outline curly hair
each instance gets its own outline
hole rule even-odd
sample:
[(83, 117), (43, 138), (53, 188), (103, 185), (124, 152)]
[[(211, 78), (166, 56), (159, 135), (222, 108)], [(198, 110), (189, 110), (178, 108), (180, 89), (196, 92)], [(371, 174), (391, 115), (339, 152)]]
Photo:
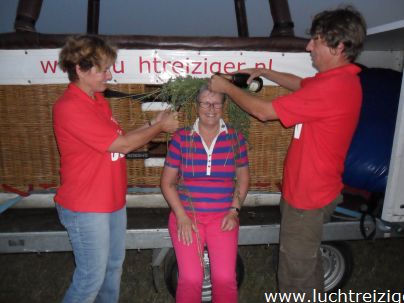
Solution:
[(338, 44), (342, 42), (344, 46), (344, 54), (347, 59), (352, 62), (359, 54), (361, 52), (366, 35), (366, 22), (360, 13), (351, 6), (346, 6), (346, 7), (333, 10), (320, 12), (314, 17), (309, 34), (313, 37), (318, 36), (326, 42), (327, 46), (333, 49), (337, 48)]
[(76, 71), (77, 64), (83, 71), (87, 71), (94, 66), (101, 70), (103, 64), (113, 64), (117, 57), (117, 49), (106, 41), (97, 36), (87, 35), (82, 35), (80, 36), (73, 36), (68, 38), (59, 55), (59, 66), (63, 71), (67, 72), (69, 80), (72, 82), (79, 80)]

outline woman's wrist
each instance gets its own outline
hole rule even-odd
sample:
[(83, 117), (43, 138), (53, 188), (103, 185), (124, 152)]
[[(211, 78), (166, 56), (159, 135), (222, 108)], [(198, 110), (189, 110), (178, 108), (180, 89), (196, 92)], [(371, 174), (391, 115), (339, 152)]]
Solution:
[(230, 212), (238, 216), (239, 216), (240, 210), (240, 208), (235, 206), (231, 206), (229, 209)]
[(160, 131), (164, 130), (162, 128), (162, 126), (161, 121), (157, 121), (154, 119), (152, 119), (147, 121), (149, 129), (150, 127), (154, 127), (154, 128), (159, 130)]
[(183, 217), (187, 217), (187, 215), (184, 209), (182, 208), (178, 208), (174, 210), (173, 208), (173, 211), (177, 219)]

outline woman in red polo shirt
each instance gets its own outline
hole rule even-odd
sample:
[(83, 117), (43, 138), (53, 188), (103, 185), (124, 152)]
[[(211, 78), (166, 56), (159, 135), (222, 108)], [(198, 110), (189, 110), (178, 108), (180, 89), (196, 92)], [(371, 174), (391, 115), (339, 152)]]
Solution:
[(60, 52), (59, 63), (61, 68), (67, 72), (70, 82), (66, 90), (53, 106), (54, 130), (61, 158), (60, 168), (61, 184), (55, 196), (56, 206), (60, 220), (67, 230), (72, 245), (76, 266), (71, 284), (62, 302), (102, 302), (109, 303), (118, 302), (121, 273), (125, 254), (126, 214), (125, 200), (127, 183), (125, 154), (142, 146), (163, 131), (172, 132), (178, 127), (177, 112), (162, 112), (149, 123), (125, 134), (113, 116), (110, 108), (102, 93), (106, 88), (106, 83), (112, 79), (110, 69), (117, 56), (116, 49), (97, 36), (79, 36), (70, 38)]

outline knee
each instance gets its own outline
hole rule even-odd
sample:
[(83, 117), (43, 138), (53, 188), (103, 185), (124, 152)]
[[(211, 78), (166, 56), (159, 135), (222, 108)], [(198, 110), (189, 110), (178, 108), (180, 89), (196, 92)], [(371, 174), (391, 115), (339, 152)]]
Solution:
[(203, 284), (203, 275), (198, 272), (194, 272), (186, 271), (188, 272), (181, 273), (179, 274), (178, 281), (178, 286), (196, 289), (201, 289)]
[(125, 254), (120, 254), (122, 255), (117, 255), (112, 258), (110, 256), (110, 258), (107, 263), (107, 271), (122, 271), (123, 264), (125, 256)]
[(236, 273), (230, 272), (221, 272), (212, 274), (212, 287), (223, 288), (232, 288), (236, 287), (237, 283), (236, 278)]
[(85, 273), (83, 278), (79, 279), (81, 280), (80, 286), (91, 291), (98, 291), (101, 287), (104, 281), (106, 273), (106, 268), (104, 267), (105, 268), (95, 269), (90, 272)]
[(81, 265), (77, 265), (73, 276), (73, 280), (76, 284), (78, 288), (82, 288), (92, 290), (96, 290), (100, 289), (104, 281), (107, 271), (107, 261), (101, 262), (88, 262), (84, 265), (81, 261)]
[(85, 291), (87, 291), (90, 293), (98, 293), (100, 290), (103, 284), (105, 277), (105, 275), (101, 275), (99, 276), (93, 276), (91, 280), (90, 278), (87, 283), (84, 283), (85, 287)]

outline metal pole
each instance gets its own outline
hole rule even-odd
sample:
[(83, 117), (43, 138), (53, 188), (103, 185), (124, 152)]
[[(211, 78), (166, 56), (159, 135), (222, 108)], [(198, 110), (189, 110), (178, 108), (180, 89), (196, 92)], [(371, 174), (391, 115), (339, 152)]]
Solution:
[(283, 36), (290, 36), (294, 37), (294, 25), (292, 21), (288, 4), (288, 0), (269, 0), (270, 8), (273, 21), (274, 25), (270, 35), (270, 37)]
[(88, 0), (87, 24), (87, 33), (89, 34), (93, 34), (98, 35), (99, 23), (100, 1), (101, 0)]
[(241, 37), (249, 37), (247, 20), (246, 13), (245, 4), (244, 0), (234, 0), (235, 6), (237, 23), (238, 31), (238, 36)]
[(40, 13), (42, 5), (43, 0), (20, 0), (18, 4), (17, 12), (15, 21), (14, 26), (15, 31), (20, 32), (26, 31), (31, 32), (36, 32), (35, 25)]

